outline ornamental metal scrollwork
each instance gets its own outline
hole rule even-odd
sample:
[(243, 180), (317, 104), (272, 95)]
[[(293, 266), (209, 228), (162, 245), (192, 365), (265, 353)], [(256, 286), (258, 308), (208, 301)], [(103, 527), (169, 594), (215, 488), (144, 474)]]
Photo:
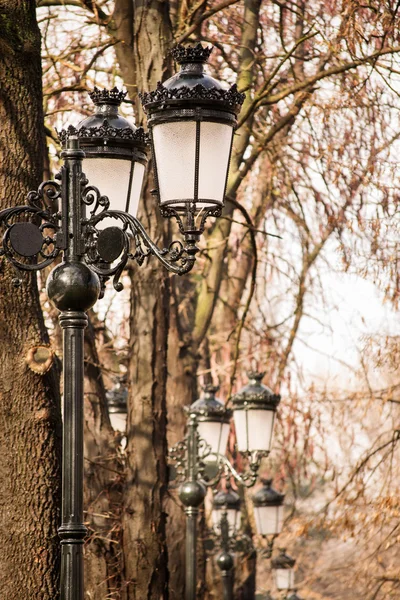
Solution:
[[(59, 215), (56, 211), (57, 207), (55, 203), (61, 195), (60, 185), (54, 181), (42, 182), (37, 191), (30, 191), (27, 196), (27, 205), (13, 207), (0, 211), (0, 225), (3, 229), (2, 247), (0, 251), (0, 256), (4, 256), (14, 267), (18, 274), (22, 271), (35, 271), (43, 269), (52, 263), (61, 251), (57, 244), (57, 234), (59, 230)], [(14, 285), (18, 287), (21, 282), (19, 277), (13, 280)]]

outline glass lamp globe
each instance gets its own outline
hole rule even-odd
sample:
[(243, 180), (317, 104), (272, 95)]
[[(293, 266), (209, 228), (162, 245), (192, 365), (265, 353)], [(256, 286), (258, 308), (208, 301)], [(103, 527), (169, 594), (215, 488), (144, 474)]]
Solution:
[(208, 385), (204, 387), (203, 394), (190, 407), (189, 412), (195, 414), (197, 418), (199, 436), (211, 447), (211, 453), (203, 459), (207, 462), (215, 462), (217, 459), (216, 455), (225, 455), (230, 429), (230, 420), (232, 415), (232, 411), (226, 408), (222, 402), (215, 395), (219, 388), (216, 386)]
[(156, 90), (140, 95), (144, 110), (147, 114), (153, 155), (158, 201), (165, 216), (169, 216), (171, 209), (176, 212), (185, 212), (190, 205), (195, 211), (201, 209), (217, 209), (216, 215), (220, 214), (224, 199), (227, 181), (233, 136), (237, 121), (236, 117), (245, 98), (244, 94), (239, 93), (235, 85), (230, 88), (205, 73), (204, 68), (213, 47), (203, 47), (199, 44), (193, 47), (177, 46), (171, 52), (176, 62), (180, 64), (181, 70), (167, 81), (158, 84)]
[(250, 453), (254, 451), (262, 451), (268, 454), (271, 447), (273, 430), (276, 410), (280, 400), (280, 395), (274, 393), (267, 387), (261, 383), (264, 373), (249, 372), (249, 383), (232, 397), (233, 412), (237, 441), (237, 446), (239, 451), (245, 453)]
[[(91, 185), (97, 187), (102, 195), (107, 196), (110, 201), (110, 210), (126, 211), (136, 218), (147, 160), (146, 150), (148, 143), (148, 137), (142, 128), (137, 128), (119, 114), (118, 109), (126, 94), (115, 88), (111, 90), (100, 90), (95, 87), (93, 92), (89, 94), (95, 106), (94, 114), (81, 121), (76, 128), (71, 126), (60, 134), (60, 138), (63, 143), (71, 136), (78, 136), (80, 148), (85, 152), (86, 157), (83, 162), (83, 170)], [(114, 219), (106, 218), (97, 224), (99, 229), (118, 224)]]
[(238, 531), (240, 527), (240, 507), (241, 503), (240, 496), (235, 491), (228, 487), (226, 491), (221, 490), (214, 496), (212, 508), (212, 520), (214, 529), (219, 530), (221, 526), (221, 521), (224, 513), (226, 512), (231, 536)]
[(254, 508), (254, 512), (257, 530), (260, 535), (267, 536), (277, 535), (282, 531), (284, 512), (284, 508), (283, 504), (285, 496), (272, 488), (272, 479), (262, 479), (263, 486), (252, 496)]
[(286, 553), (286, 549), (281, 549), (279, 555), (275, 558), (271, 560), (271, 565), (275, 575), (275, 580), (276, 586), (278, 590), (293, 590), (295, 586), (295, 573), (294, 568), (296, 561), (288, 555)]
[(128, 389), (122, 386), (119, 382), (113, 389), (106, 392), (107, 405), (111, 424), (114, 430), (123, 433), (126, 431), (127, 415), (127, 409)]

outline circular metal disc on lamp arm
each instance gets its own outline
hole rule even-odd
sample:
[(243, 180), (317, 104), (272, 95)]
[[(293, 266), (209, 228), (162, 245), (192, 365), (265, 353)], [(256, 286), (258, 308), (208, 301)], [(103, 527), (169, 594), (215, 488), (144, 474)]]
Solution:
[(282, 532), (284, 507), (283, 505), (285, 496), (276, 491), (272, 486), (272, 479), (262, 479), (262, 485), (252, 497), (253, 502), (256, 525), (258, 533), (262, 536), (275, 536)]
[(214, 529), (216, 530), (220, 529), (221, 521), (224, 512), (226, 512), (230, 531), (230, 535), (234, 535), (239, 530), (240, 522), (240, 510), (241, 502), (239, 494), (229, 487), (226, 491), (222, 490), (216, 493), (213, 499), (212, 512), (212, 518)]
[[(127, 94), (115, 88), (111, 90), (100, 90), (95, 87), (93, 92), (89, 94), (95, 106), (94, 114), (81, 121), (76, 128), (71, 126), (60, 133), (60, 139), (64, 144), (69, 136), (78, 136), (80, 147), (85, 153), (85, 158), (83, 164), (83, 170), (88, 179), (90, 184), (94, 185), (100, 190), (101, 194), (109, 198), (111, 210), (125, 211), (136, 217), (147, 160), (146, 149), (148, 145), (148, 136), (141, 127), (137, 128), (119, 114), (118, 108)], [(114, 220), (106, 218), (98, 224), (99, 229), (115, 224)]]
[(232, 396), (233, 413), (236, 432), (238, 451), (245, 453), (250, 453), (258, 451), (268, 454), (271, 446), (274, 423), (276, 410), (281, 398), (279, 394), (275, 394), (266, 386), (260, 383), (265, 373), (249, 372), (249, 383), (237, 393)]
[(293, 558), (286, 554), (286, 549), (281, 549), (279, 555), (275, 558), (271, 560), (271, 566), (275, 573), (275, 578), (276, 586), (278, 590), (293, 590), (295, 587), (295, 576), (294, 567), (296, 562)]
[[(229, 87), (205, 73), (204, 67), (213, 48), (198, 44), (193, 47), (178, 46), (172, 50), (172, 56), (182, 69), (164, 83), (158, 83), (157, 90), (139, 95), (148, 118), (148, 124), (150, 132), (158, 199), (163, 215), (177, 217), (181, 227), (197, 236), (203, 229), (207, 215), (219, 216), (224, 202), (234, 130), (237, 124), (237, 115), (246, 95), (238, 92), (236, 85)], [(179, 214), (187, 215), (185, 225), (180, 219)], [(202, 215), (196, 223), (195, 216), (200, 210)]]
[(208, 462), (214, 462), (218, 459), (216, 455), (225, 455), (230, 429), (230, 421), (232, 414), (232, 410), (226, 408), (224, 405), (215, 395), (218, 390), (218, 386), (208, 385), (204, 387), (203, 394), (190, 406), (188, 410), (191, 414), (195, 414), (198, 425), (198, 431), (200, 438), (204, 440), (211, 448), (211, 453), (203, 459)]

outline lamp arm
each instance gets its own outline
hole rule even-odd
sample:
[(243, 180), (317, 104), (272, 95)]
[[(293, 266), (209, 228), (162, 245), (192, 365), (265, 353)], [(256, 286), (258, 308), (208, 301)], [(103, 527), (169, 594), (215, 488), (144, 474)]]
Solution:
[[(123, 288), (119, 280), (128, 260), (133, 259), (140, 266), (149, 255), (153, 255), (171, 272), (181, 275), (188, 273), (193, 267), (198, 249), (190, 235), (185, 237), (186, 245), (176, 240), (170, 243), (168, 248), (159, 248), (150, 237), (143, 226), (137, 218), (123, 211), (108, 210), (108, 198), (104, 209), (98, 215), (94, 214), (97, 207), (101, 206), (100, 199), (95, 198), (95, 208), (90, 218), (85, 221), (84, 225), (87, 233), (86, 250), (86, 258), (88, 263), (97, 274), (104, 277), (114, 276), (113, 283), (114, 287), (118, 292)], [(111, 228), (108, 233), (110, 237), (109, 248), (101, 249), (101, 236), (105, 234), (96, 227), (106, 218), (115, 219), (119, 227)], [(91, 186), (90, 190), (86, 190), (83, 194), (99, 194), (98, 190)], [(112, 248), (112, 260), (108, 260), (108, 249)], [(115, 248), (119, 248), (120, 254), (114, 259)], [(129, 250), (132, 240), (135, 247), (134, 253)], [(111, 268), (110, 263), (115, 263)]]
[(256, 452), (252, 454), (249, 469), (243, 473), (239, 473), (234, 467), (225, 455), (214, 453), (210, 454), (215, 456), (219, 466), (218, 473), (213, 479), (213, 480), (205, 484), (209, 486), (212, 486), (219, 481), (223, 473), (230, 473), (238, 483), (247, 488), (254, 486), (258, 476), (258, 471), (261, 460), (264, 455), (264, 452)]

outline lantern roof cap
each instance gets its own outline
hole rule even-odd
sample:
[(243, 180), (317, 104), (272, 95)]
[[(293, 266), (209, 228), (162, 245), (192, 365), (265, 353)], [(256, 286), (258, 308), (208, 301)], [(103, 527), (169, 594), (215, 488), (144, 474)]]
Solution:
[(176, 46), (171, 52), (176, 61), (180, 64), (180, 71), (162, 83), (158, 81), (156, 90), (139, 94), (145, 112), (151, 114), (168, 108), (179, 109), (186, 109), (200, 107), (207, 107), (219, 111), (229, 112), (237, 115), (246, 95), (238, 91), (236, 84), (230, 87), (207, 74), (204, 70), (204, 65), (212, 51), (213, 47), (203, 47), (200, 43), (193, 47), (180, 45)]
[(237, 408), (241, 405), (254, 405), (254, 409), (258, 407), (273, 410), (275, 410), (281, 400), (281, 396), (278, 394), (274, 394), (272, 390), (263, 384), (261, 382), (265, 374), (261, 372), (251, 371), (248, 372), (249, 382), (235, 394), (231, 398), (234, 408)]
[(70, 137), (75, 136), (82, 140), (82, 147), (84, 150), (86, 144), (91, 145), (95, 144), (99, 145), (100, 140), (107, 140), (108, 145), (122, 145), (134, 146), (144, 150), (149, 143), (149, 137), (142, 127), (138, 128), (118, 113), (118, 108), (122, 101), (126, 96), (126, 92), (121, 91), (115, 87), (111, 90), (105, 89), (101, 90), (95, 87), (93, 91), (89, 95), (95, 106), (95, 110), (93, 114), (85, 118), (75, 127), (71, 125), (57, 133), (63, 146)]
[(272, 486), (272, 479), (262, 479), (263, 486), (252, 496), (253, 503), (255, 507), (272, 506), (281, 506), (284, 501), (285, 495), (278, 492)]
[(239, 494), (230, 488), (226, 490), (221, 490), (214, 495), (213, 502), (213, 508), (217, 508), (219, 509), (224, 508), (229, 509), (240, 510), (241, 500)]
[(286, 598), (286, 600), (302, 600), (302, 599), (297, 593), (297, 591), (295, 591), (295, 592)]
[(294, 567), (296, 563), (295, 559), (286, 554), (286, 549), (282, 548), (278, 556), (271, 560), (271, 565), (274, 570), (280, 569), (290, 569)]
[(229, 423), (232, 415), (232, 410), (226, 407), (215, 395), (219, 388), (218, 386), (211, 385), (207, 385), (203, 387), (203, 392), (200, 397), (185, 410), (190, 414), (195, 414), (198, 418), (199, 421), (213, 421)]

